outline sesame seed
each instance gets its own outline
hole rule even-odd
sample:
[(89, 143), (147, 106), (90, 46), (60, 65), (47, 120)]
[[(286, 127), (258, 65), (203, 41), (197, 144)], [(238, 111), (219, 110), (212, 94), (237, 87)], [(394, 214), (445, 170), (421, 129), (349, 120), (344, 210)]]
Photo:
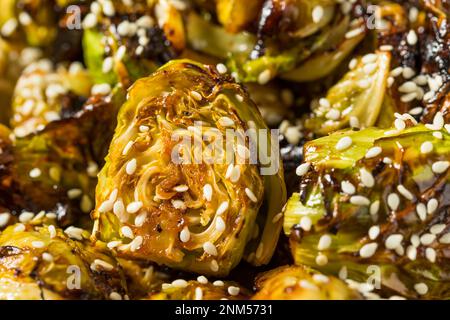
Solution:
[(446, 234), (442, 236), (439, 240), (440, 243), (443, 244), (450, 244), (450, 233), (446, 233)]
[(224, 64), (220, 63), (216, 66), (218, 72), (221, 74), (224, 74), (228, 72), (226, 71), (228, 71), (226, 66)]
[(99, 259), (95, 259), (92, 265), (91, 266), (91, 270), (96, 271), (97, 271), (97, 267), (100, 267), (107, 271), (110, 271), (114, 269), (114, 266), (107, 262), (103, 260)]
[(38, 248), (43, 248), (45, 245), (46, 244), (42, 241), (32, 241), (31, 245), (33, 246), (31, 247)]
[(348, 39), (353, 38), (359, 35), (365, 31), (366, 30), (362, 27), (348, 31), (345, 35), (345, 38)]
[(37, 178), (41, 176), (41, 170), (38, 168), (34, 168), (29, 172), (29, 176), (32, 178)]
[(9, 213), (0, 213), (0, 228), (1, 228), (5, 227), (8, 223), (11, 217), (11, 214)]
[(14, 229), (14, 232), (21, 232), (25, 231), (26, 227), (21, 223), (20, 223), (16, 225)]
[(443, 134), (441, 132), (437, 131), (435, 132), (433, 132), (433, 136), (438, 139), (442, 140), (443, 138)]
[(327, 256), (321, 253), (319, 253), (316, 258), (315, 261), (317, 265), (322, 266), (326, 266), (324, 265), (328, 264), (328, 260)]
[(436, 235), (441, 233), (446, 229), (446, 225), (444, 224), (437, 224), (433, 225), (430, 229), (430, 231), (431, 233)]
[(312, 226), (312, 220), (308, 217), (306, 216), (301, 218), (300, 223), (299, 223), (301, 228), (306, 231), (310, 231)]
[(91, 92), (92, 95), (108, 95), (111, 91), (111, 87), (109, 84), (105, 83), (101, 84), (97, 84), (92, 87)]
[(204, 197), (206, 201), (211, 201), (212, 197), (212, 191), (213, 193), (212, 186), (209, 184), (205, 184), (203, 188), (203, 197)]
[(437, 262), (436, 261), (436, 254), (437, 256), (435, 249), (431, 248), (427, 248), (425, 252), (425, 255), (428, 260), (433, 263)]
[(134, 158), (128, 162), (126, 166), (126, 173), (129, 175), (131, 175), (135, 173), (137, 166), (137, 162), (135, 158)]
[(64, 233), (70, 238), (78, 240), (83, 240), (82, 234), (84, 230), (83, 229), (72, 226), (70, 226), (64, 230)]
[(185, 226), (180, 233), (180, 241), (184, 243), (188, 242), (190, 239), (190, 232), (187, 226)]
[(410, 239), (411, 243), (414, 247), (419, 247), (420, 243), (420, 239), (418, 235), (414, 234), (415, 235), (412, 235)]
[(93, 177), (97, 177), (98, 171), (98, 165), (94, 162), (93, 161), (89, 161), (86, 172), (87, 172), (88, 176)]
[(247, 188), (245, 188), (245, 192), (247, 196), (248, 196), (251, 201), (256, 203), (258, 200), (257, 198), (251, 189)]
[(362, 89), (366, 89), (370, 87), (370, 82), (366, 79), (362, 79), (364, 80), (361, 80), (357, 82), (358, 86)]
[(362, 62), (365, 64), (374, 63), (377, 59), (377, 55), (373, 53), (369, 53), (371, 54), (366, 54), (366, 55), (362, 57)]
[(206, 284), (208, 283), (208, 279), (204, 276), (202, 275), (197, 277), (197, 281), (202, 284)]
[(109, 73), (113, 68), (114, 61), (112, 57), (108, 57), (103, 61), (102, 68), (103, 73)]
[(326, 234), (327, 235), (322, 235), (320, 239), (319, 240), (318, 246), (318, 250), (326, 250), (330, 248), (332, 241), (332, 240), (331, 236)]
[(369, 243), (364, 245), (363, 245), (360, 250), (359, 253), (362, 258), (368, 258), (372, 257), (375, 253), (378, 247), (378, 244), (376, 243)]
[(177, 185), (179, 186), (175, 186), (173, 189), (174, 191), (182, 193), (183, 192), (185, 192), (190, 189), (189, 188), (187, 185)]
[(421, 236), (420, 239), (421, 244), (427, 246), (433, 243), (436, 239), (436, 235), (430, 233), (426, 233)]
[(222, 217), (218, 216), (220, 217), (217, 217), (216, 222), (216, 229), (217, 231), (222, 232), (226, 229), (226, 225)]
[(349, 195), (353, 195), (356, 191), (356, 190), (354, 186), (351, 182), (347, 181), (342, 181), (341, 184), (341, 188), (343, 192)]
[(184, 201), (180, 200), (173, 200), (171, 201), (172, 205), (175, 209), (184, 210), (186, 209), (186, 205)]
[(356, 67), (358, 62), (356, 58), (354, 58), (350, 61), (349, 65), (349, 69), (351, 70), (354, 70)]
[(342, 280), (346, 280), (348, 275), (347, 268), (346, 266), (342, 266), (340, 270), (339, 269), (338, 277)]
[(240, 167), (239, 165), (235, 165), (232, 170), (229, 178), (232, 183), (235, 183), (239, 181), (240, 175), (241, 174)]
[(15, 18), (11, 18), (5, 22), (1, 28), (0, 32), (4, 37), (8, 37), (12, 35), (14, 33), (18, 26), (18, 23), (16, 19)]
[(312, 19), (314, 23), (319, 23), (323, 18), (324, 14), (324, 10), (322, 6), (318, 5), (314, 7), (312, 13)]
[(115, 10), (114, 6), (112, 2), (108, 0), (104, 0), (102, 4), (103, 12), (105, 15), (111, 17), (115, 15)]
[(313, 280), (319, 283), (329, 283), (330, 279), (326, 276), (321, 274), (314, 274), (313, 276)]
[(213, 282), (213, 285), (219, 287), (224, 286), (224, 282), (220, 280), (217, 280)]
[(377, 66), (377, 64), (375, 63), (370, 63), (365, 65), (364, 64), (363, 70), (366, 75), (371, 75), (376, 70)]
[(229, 286), (227, 290), (229, 294), (233, 296), (237, 296), (239, 294), (240, 290), (240, 288), (235, 286)]
[(382, 150), (382, 148), (377, 146), (376, 147), (372, 147), (372, 148), (368, 150), (365, 156), (367, 159), (373, 158), (381, 154)]
[(178, 279), (176, 280), (175, 280), (171, 283), (173, 287), (178, 288), (186, 288), (188, 284), (186, 280), (182, 279)]
[(416, 74), (414, 70), (415, 69), (413, 69), (409, 67), (404, 67), (406, 68), (403, 68), (402, 72), (403, 78), (408, 80), (409, 79), (413, 78)]
[(441, 174), (445, 172), (450, 166), (450, 162), (448, 161), (438, 161), (434, 163), (433, 163), (432, 167), (432, 171), (437, 174)]
[(218, 121), (221, 126), (226, 127), (230, 127), (235, 125), (234, 121), (231, 118), (227, 117), (221, 117)]
[(113, 202), (108, 199), (102, 203), (101, 204), (98, 209), (98, 212), (102, 213), (111, 212), (109, 211), (113, 210), (114, 202)]
[(81, 189), (73, 188), (75, 189), (71, 189), (67, 191), (67, 195), (69, 199), (74, 199), (78, 198), (82, 195), (82, 191)]
[(427, 213), (429, 214), (433, 214), (437, 209), (439, 205), (439, 203), (437, 199), (433, 198), (427, 202)]
[(428, 286), (424, 283), (418, 283), (414, 285), (414, 288), (416, 292), (420, 295), (424, 295), (427, 294), (428, 290)]
[(422, 144), (420, 148), (421, 153), (423, 154), (427, 154), (433, 151), (433, 144), (429, 141), (427, 141), (423, 143)]
[(407, 94), (406, 94), (402, 96), (401, 96), (400, 100), (405, 103), (411, 102), (412, 101), (416, 99), (417, 97), (417, 92), (412, 92)]
[(144, 125), (140, 125), (139, 127), (139, 131), (142, 133), (148, 132), (150, 128), (148, 126)]
[(351, 146), (353, 142), (351, 138), (347, 136), (342, 138), (341, 138), (336, 145), (335, 149), (341, 151), (347, 149)]
[(398, 67), (394, 69), (390, 72), (390, 76), (395, 78), (396, 77), (402, 74), (403, 72), (403, 67)]
[(426, 127), (432, 130), (441, 130), (445, 124), (443, 114), (440, 112), (436, 112), (436, 113), (433, 119), (433, 125), (427, 124)]
[(392, 193), (388, 195), (387, 201), (389, 208), (393, 211), (397, 210), (400, 204), (400, 200), (399, 196), (395, 193)]
[(42, 259), (47, 262), (51, 262), (53, 261), (53, 257), (50, 253), (44, 252), (42, 255)]
[(227, 211), (229, 206), (229, 202), (227, 201), (225, 201), (221, 203), (218, 208), (216, 212), (217, 215), (221, 215)]
[(414, 197), (412, 193), (403, 186), (405, 185), (398, 185), (397, 188), (398, 192), (402, 195), (407, 199), (409, 200), (413, 200)]
[(397, 89), (401, 92), (404, 93), (408, 93), (415, 92), (417, 90), (417, 86), (415, 82), (409, 81), (408, 81), (404, 83)]
[(382, 45), (378, 48), (382, 51), (393, 51), (394, 47), (391, 45)]
[(261, 73), (259, 74), (258, 78), (258, 82), (260, 85), (264, 85), (268, 83), (271, 79), (272, 77), (271, 72), (268, 68)]
[(117, 300), (122, 300), (122, 296), (119, 293), (115, 292), (111, 292), (109, 296), (110, 300), (114, 300), (119, 301)]
[(311, 163), (307, 162), (300, 165), (296, 168), (296, 175), (298, 176), (302, 176), (306, 174), (309, 171)]
[(354, 204), (352, 205), (363, 206), (369, 206), (370, 204), (370, 200), (367, 198), (363, 196), (357, 195), (350, 197), (350, 203)]
[(353, 128), (358, 128), (360, 127), (360, 123), (358, 118), (354, 116), (351, 116), (349, 120), (350, 127)]
[(57, 234), (55, 226), (51, 225), (48, 226), (49, 235), (51, 239), (55, 238)]
[(129, 244), (130, 246), (130, 251), (133, 252), (134, 252), (140, 248), (143, 242), (143, 238), (142, 236), (138, 236), (133, 239), (133, 241)]
[(393, 250), (400, 246), (403, 239), (403, 235), (399, 234), (393, 234), (389, 236), (388, 237), (385, 242), (385, 248)]
[(336, 121), (340, 119), (341, 115), (340, 111), (336, 109), (332, 109), (328, 111), (325, 116), (327, 119)]
[(418, 40), (418, 38), (416, 32), (414, 30), (410, 30), (407, 35), (407, 43), (410, 45), (416, 45)]
[(203, 292), (201, 288), (200, 287), (196, 287), (195, 290), (195, 294), (194, 299), (197, 300), (202, 300), (203, 298)]
[(213, 243), (209, 242), (205, 242), (203, 245), (204, 252), (212, 256), (217, 256), (218, 254), (218, 253), (217, 249)]
[(421, 221), (425, 221), (426, 219), (427, 210), (425, 204), (421, 203), (418, 203), (416, 207), (416, 211), (418, 216)]
[(379, 236), (380, 232), (380, 227), (378, 226), (372, 226), (369, 230), (368, 235), (369, 233), (369, 238), (372, 240), (374, 240)]
[(112, 241), (107, 243), (107, 246), (109, 249), (113, 249), (117, 247), (123, 243), (120, 241)]
[(134, 238), (134, 235), (132, 229), (128, 226), (124, 226), (121, 228), (121, 232), (124, 237), (132, 239)]
[(413, 261), (416, 259), (417, 255), (417, 249), (413, 246), (411, 245), (410, 247), (409, 245), (406, 251), (406, 254), (409, 259)]
[(195, 100), (200, 101), (203, 99), (202, 95), (196, 91), (191, 91), (191, 93), (190, 91), (191, 95)]
[(283, 213), (281, 212), (277, 214), (273, 217), (272, 222), (272, 223), (276, 223), (283, 217)]
[(409, 21), (412, 23), (416, 22), (419, 14), (419, 12), (418, 8), (414, 7), (411, 7), (408, 14)]
[(371, 188), (375, 185), (375, 180), (371, 173), (366, 170), (364, 168), (360, 170), (360, 176), (362, 184), (366, 187)]
[(132, 214), (137, 212), (142, 208), (143, 204), (142, 202), (138, 201), (134, 202), (133, 202), (127, 205), (126, 210), (128, 213), (132, 213)]
[(22, 223), (26, 223), (32, 220), (34, 216), (34, 213), (26, 211), (22, 213), (19, 216), (19, 221)]
[[(122, 217), (125, 212), (125, 207), (123, 201), (120, 199), (113, 204), (113, 213), (117, 216)], [(110, 211), (109, 209), (108, 211)]]

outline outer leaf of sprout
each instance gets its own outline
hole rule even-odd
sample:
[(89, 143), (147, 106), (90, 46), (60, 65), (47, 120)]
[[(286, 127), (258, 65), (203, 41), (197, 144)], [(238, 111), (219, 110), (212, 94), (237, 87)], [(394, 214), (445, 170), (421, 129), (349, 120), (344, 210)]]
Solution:
[(238, 32), (242, 30), (249, 24), (253, 22), (257, 17), (262, 6), (263, 0), (258, 0), (249, 2), (245, 2), (237, 0), (218, 0), (216, 6), (217, 4), (217, 11), (218, 19), (228, 32), (234, 33)]

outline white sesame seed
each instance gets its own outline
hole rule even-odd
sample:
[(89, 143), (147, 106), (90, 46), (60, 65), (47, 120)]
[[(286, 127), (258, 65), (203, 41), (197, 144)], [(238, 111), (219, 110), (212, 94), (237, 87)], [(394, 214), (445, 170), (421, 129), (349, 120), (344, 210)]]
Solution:
[(357, 82), (358, 86), (362, 89), (368, 89), (370, 87), (370, 83), (367, 79), (363, 79)]
[(89, 177), (97, 177), (98, 171), (98, 166), (95, 162), (91, 161), (89, 161), (86, 171)]
[(133, 175), (135, 173), (137, 166), (137, 162), (135, 158), (134, 158), (128, 162), (126, 166), (126, 173), (129, 175)]
[(403, 239), (403, 235), (399, 234), (393, 234), (389, 236), (388, 237), (385, 242), (385, 248), (393, 250), (400, 246)]
[(240, 290), (240, 288), (235, 286), (229, 286), (227, 290), (230, 295), (235, 296), (239, 294)]
[(375, 72), (375, 71), (377, 68), (377, 64), (375, 63), (371, 63), (364, 65), (363, 70), (366, 75), (370, 75)]
[(400, 100), (405, 103), (411, 102), (412, 101), (416, 99), (418, 95), (417, 96), (417, 92), (413, 92), (406, 94), (402, 96), (401, 96)]
[(247, 196), (248, 196), (251, 201), (256, 203), (258, 200), (257, 198), (251, 189), (247, 188), (245, 188), (245, 192)]
[(378, 244), (376, 243), (369, 243), (364, 245), (363, 245), (360, 250), (359, 253), (362, 258), (368, 258), (372, 257), (375, 253), (378, 247)]
[(50, 253), (44, 252), (42, 255), (42, 259), (47, 262), (51, 262), (53, 261), (53, 257)]
[(213, 285), (219, 287), (224, 286), (224, 282), (220, 280), (217, 280), (213, 282)]
[(41, 176), (41, 170), (38, 168), (34, 168), (29, 172), (29, 176), (32, 178), (37, 178)]
[(83, 229), (72, 226), (70, 226), (64, 230), (64, 233), (70, 238), (78, 240), (83, 240), (82, 234), (84, 230)]
[(409, 259), (413, 261), (416, 259), (417, 255), (417, 249), (413, 246), (412, 245), (407, 247), (406, 254)]
[(226, 66), (224, 64), (220, 63), (216, 66), (218, 72), (221, 74), (224, 74), (228, 72), (226, 71), (228, 71)]
[(136, 250), (140, 249), (141, 246), (143, 242), (143, 238), (142, 236), (138, 236), (134, 238), (132, 242), (130, 242), (129, 247), (130, 245), (130, 250), (131, 252), (135, 252)]
[(195, 290), (195, 294), (194, 299), (197, 300), (202, 300), (203, 298), (203, 292), (201, 288), (200, 287), (196, 287)]
[(186, 280), (182, 279), (178, 279), (176, 280), (175, 280), (171, 283), (173, 287), (178, 288), (186, 288), (188, 284)]
[(134, 238), (134, 234), (132, 230), (129, 226), (124, 226), (121, 228), (121, 232), (124, 237), (132, 239)]
[(173, 190), (177, 192), (181, 192), (179, 193), (185, 192), (189, 190), (189, 187), (186, 185), (178, 185), (174, 187)]
[(103, 62), (102, 69), (103, 73), (108, 73), (113, 69), (114, 59), (111, 57), (107, 57)]
[(348, 39), (353, 38), (359, 35), (365, 31), (366, 30), (362, 27), (348, 31), (345, 35), (345, 38)]
[(75, 188), (71, 189), (67, 191), (67, 195), (69, 199), (74, 199), (79, 198), (82, 194), (82, 190), (80, 189)]
[(434, 162), (432, 166), (432, 171), (437, 174), (441, 174), (445, 172), (450, 166), (450, 162), (448, 161), (436, 161), (438, 162)]
[(92, 87), (91, 92), (92, 95), (108, 95), (111, 91), (111, 87), (109, 84), (105, 83), (101, 84), (97, 84)]
[(317, 245), (318, 250), (326, 250), (330, 248), (332, 241), (332, 239), (330, 235), (325, 234), (324, 236), (323, 234), (319, 240), (318, 247)]
[(409, 67), (404, 67), (402, 71), (403, 78), (408, 80), (409, 79), (413, 78), (416, 74), (414, 70), (415, 69), (413, 69)]
[(271, 80), (272, 76), (271, 71), (268, 69), (265, 70), (259, 74), (258, 78), (258, 82), (260, 85), (264, 85), (268, 83)]
[(372, 147), (372, 148), (368, 150), (365, 156), (365, 158), (369, 159), (372, 158), (376, 157), (381, 154), (382, 150), (382, 148), (377, 146), (376, 147)]
[(378, 226), (372, 226), (369, 230), (368, 232), (370, 240), (374, 240), (379, 236), (380, 232), (380, 227)]
[(366, 54), (366, 55), (362, 57), (362, 62), (365, 64), (373, 63), (376, 62), (377, 58), (377, 55), (373, 53), (369, 53), (371, 54)]
[(354, 204), (352, 205), (363, 206), (369, 206), (370, 204), (370, 200), (367, 198), (363, 196), (359, 195), (355, 195), (350, 198), (350, 203)]
[(103, 213), (110, 212), (112, 209), (113, 211), (114, 203), (108, 199), (102, 203), (101, 204), (98, 209), (98, 212)]
[(431, 248), (427, 248), (425, 251), (425, 255), (428, 260), (433, 263), (437, 262), (436, 261), (436, 254), (437, 256), (435, 249)]
[(226, 229), (226, 225), (222, 217), (218, 216), (220, 217), (217, 217), (216, 222), (216, 229), (217, 231), (222, 232)]
[(306, 231), (310, 231), (312, 226), (312, 220), (308, 217), (306, 216), (301, 218), (300, 223), (299, 223), (301, 228)]
[(122, 300), (122, 296), (119, 293), (115, 292), (111, 292), (109, 296), (110, 300), (114, 300), (117, 301)]
[(418, 8), (414, 7), (411, 7), (408, 14), (409, 21), (412, 23), (416, 22), (419, 14), (419, 12)]
[(199, 92), (191, 90), (193, 91), (190, 92), (192, 97), (197, 101), (201, 101), (203, 98), (201, 94)]
[(351, 138), (347, 136), (342, 138), (341, 138), (336, 145), (335, 149), (341, 151), (347, 149), (351, 146), (353, 142)]
[(272, 222), (272, 223), (276, 223), (283, 217), (283, 213), (281, 212), (277, 214), (273, 217)]
[(22, 213), (19, 216), (19, 221), (22, 223), (26, 223), (32, 220), (34, 216), (34, 213), (26, 211)]
[(217, 256), (218, 254), (218, 253), (217, 249), (213, 243), (209, 242), (205, 242), (203, 245), (204, 252), (212, 256)]
[(433, 225), (430, 229), (430, 231), (431, 233), (436, 235), (441, 233), (446, 229), (446, 225), (444, 224), (437, 224)]
[[(121, 217), (124, 215), (125, 211), (125, 207), (123, 201), (120, 199), (113, 204), (113, 212), (116, 216)], [(108, 211), (110, 211), (109, 209)]]
[(144, 125), (140, 125), (139, 127), (139, 131), (142, 133), (148, 132), (150, 128), (148, 126)]
[(345, 180), (341, 182), (341, 188), (343, 192), (349, 195), (353, 195), (356, 191), (356, 190), (354, 186), (351, 182)]
[(314, 274), (313, 276), (313, 280), (318, 283), (329, 283), (330, 279), (326, 276), (322, 274)]
[(351, 116), (349, 120), (350, 127), (353, 128), (360, 128), (360, 123), (358, 118), (354, 116)]
[(237, 183), (239, 181), (241, 172), (240, 170), (240, 166), (239, 165), (235, 165), (232, 170), (229, 178), (232, 183)]
[(227, 117), (220, 117), (218, 121), (221, 126), (226, 127), (230, 127), (235, 125), (234, 121), (231, 118)]
[(371, 173), (369, 172), (364, 168), (363, 168), (361, 169), (360, 170), (360, 176), (362, 184), (366, 187), (371, 188), (375, 185), (375, 180)]
[(421, 153), (423, 154), (427, 154), (433, 151), (433, 146), (432, 142), (428, 141), (427, 141), (423, 143), (422, 144), (420, 148)]
[(324, 265), (328, 264), (328, 257), (325, 255), (321, 253), (319, 253), (316, 258), (315, 261), (317, 265), (322, 266), (326, 266)]
[(433, 214), (437, 209), (439, 205), (439, 203), (437, 199), (433, 198), (427, 202), (427, 213), (429, 214)]
[(48, 226), (49, 235), (51, 239), (55, 238), (57, 234), (55, 226), (51, 225)]
[(400, 204), (400, 200), (399, 196), (395, 193), (392, 193), (388, 195), (387, 201), (389, 208), (393, 211), (397, 210)]
[(107, 243), (107, 247), (110, 249), (113, 249), (117, 247), (123, 243), (120, 241), (111, 241)]
[(397, 188), (398, 192), (407, 199), (409, 200), (413, 200), (414, 197), (412, 193), (403, 185), (398, 185)]
[(410, 30), (407, 35), (407, 43), (412, 46), (417, 44), (418, 38), (416, 32), (414, 30)]
[(40, 249), (38, 248), (42, 248), (45, 247), (45, 243), (42, 241), (32, 241), (31, 246), (32, 244), (32, 247)]
[(442, 140), (443, 138), (443, 134), (441, 132), (437, 131), (435, 131), (434, 133), (433, 131), (433, 136), (438, 139)]
[(318, 5), (314, 7), (312, 13), (312, 19), (314, 23), (319, 23), (322, 19), (324, 15), (324, 10), (322, 6)]
[(188, 242), (190, 239), (190, 232), (187, 226), (185, 226), (180, 233), (180, 241), (184, 243)]
[(425, 221), (426, 220), (426, 216), (427, 212), (425, 204), (421, 203), (418, 203), (416, 207), (416, 211), (418, 216), (421, 221)]
[(350, 61), (349, 65), (349, 69), (351, 70), (354, 70), (356, 68), (358, 61), (356, 58), (354, 58)]
[(202, 275), (197, 277), (197, 281), (202, 284), (206, 284), (208, 283), (208, 279), (204, 276)]
[(21, 232), (25, 231), (26, 227), (21, 223), (20, 223), (16, 225), (14, 229), (14, 232)]
[(387, 80), (387, 84), (388, 88), (391, 88), (394, 83), (395, 83), (395, 79), (393, 77), (389, 76)]
[(126, 210), (128, 213), (132, 213), (132, 214), (137, 212), (142, 208), (143, 204), (142, 202), (138, 201), (134, 202), (133, 202), (127, 205)]
[(311, 163), (307, 162), (300, 165), (296, 168), (296, 175), (298, 176), (302, 176), (306, 174), (309, 171)]
[(221, 203), (218, 208), (216, 212), (217, 215), (221, 215), (227, 211), (229, 206), (229, 202), (227, 201), (225, 201)]
[(113, 4), (112, 1), (108, 0), (104, 0), (102, 4), (103, 12), (106, 16), (111, 17), (115, 15), (115, 9)]
[(11, 217), (11, 214), (9, 213), (0, 213), (0, 228), (1, 228), (5, 227), (8, 223)]
[(391, 45), (382, 45), (378, 48), (382, 51), (393, 51), (394, 49), (395, 48)]
[(411, 81), (408, 81), (399, 86), (398, 90), (403, 93), (408, 93), (415, 92), (417, 90), (417, 86), (415, 82)]
[(443, 244), (450, 244), (450, 233), (447, 233), (443, 235), (439, 240), (440, 243)]
[(372, 216), (378, 214), (378, 213), (380, 206), (380, 201), (378, 200), (374, 201), (370, 206), (369, 211)]
[(433, 243), (436, 239), (436, 235), (429, 233), (425, 233), (427, 234), (423, 234), (420, 238), (420, 241), (422, 245), (427, 246)]
[(212, 197), (212, 191), (213, 193), (212, 186), (209, 184), (205, 184), (203, 188), (203, 197), (204, 197), (206, 201), (211, 201)]
[(285, 132), (285, 136), (289, 144), (296, 145), (299, 143), (303, 135), (302, 134), (297, 126), (291, 126), (287, 128)]
[(338, 277), (342, 280), (346, 280), (348, 275), (347, 268), (346, 266), (342, 266), (340, 270), (339, 269)]
[(394, 69), (390, 72), (390, 76), (395, 78), (396, 77), (402, 74), (403, 72), (403, 67), (398, 67)]
[(340, 119), (341, 115), (340, 111), (336, 109), (332, 109), (328, 111), (325, 116), (327, 119), (336, 121)]
[(17, 29), (18, 23), (16, 19), (15, 18), (11, 18), (5, 22), (1, 28), (0, 32), (4, 37), (8, 37), (12, 35), (15, 31)]
[(175, 209), (184, 210), (186, 209), (186, 205), (184, 201), (180, 200), (171, 200), (172, 205)]
[(414, 285), (414, 288), (416, 292), (420, 295), (424, 295), (427, 294), (428, 290), (428, 286), (424, 283), (418, 283)]

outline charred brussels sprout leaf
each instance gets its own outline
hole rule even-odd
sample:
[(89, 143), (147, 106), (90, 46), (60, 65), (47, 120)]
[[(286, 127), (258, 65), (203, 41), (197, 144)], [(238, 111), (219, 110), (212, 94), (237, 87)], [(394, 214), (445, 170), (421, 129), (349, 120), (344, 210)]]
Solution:
[[(256, 240), (251, 246), (251, 250), (258, 250), (258, 254), (251, 260), (256, 264), (267, 263), (271, 257), (277, 241), (280, 222), (272, 223), (274, 216), (279, 213), (285, 198), (285, 189), (282, 179), (283, 173), (278, 153), (274, 152), (269, 159), (257, 159), (254, 164), (249, 161), (249, 155), (263, 152), (264, 146), (271, 150), (270, 131), (254, 131), (266, 128), (257, 109), (244, 90), (228, 78), (219, 74), (215, 68), (184, 60), (170, 62), (150, 77), (140, 79), (130, 88), (127, 101), (121, 108), (115, 133), (104, 167), (99, 175), (99, 183), (96, 190), (96, 207), (93, 215), (96, 220), (95, 236), (105, 242), (117, 244), (115, 248), (120, 256), (152, 261), (178, 269), (208, 274), (225, 275), (241, 260), (246, 245), (249, 241), (256, 221), (260, 224)], [(258, 141), (258, 150), (250, 150), (256, 132), (264, 132)], [(261, 176), (269, 166), (280, 164), (271, 175)], [(234, 132), (232, 139), (226, 139), (226, 130)], [(267, 146), (262, 145), (261, 140), (268, 142)]]
[(350, 300), (361, 299), (361, 296), (357, 290), (352, 289), (343, 281), (332, 276), (326, 276), (314, 270), (301, 266), (284, 266), (264, 273), (257, 277), (256, 283), (257, 293), (251, 298), (254, 300)]
[(302, 176), (300, 192), (293, 195), (286, 206), (284, 224), (284, 232), (290, 236), (291, 248), (296, 264), (305, 264), (328, 274), (345, 273), (350, 279), (364, 283), (371, 275), (370, 266), (376, 266), (381, 280), (382, 290), (411, 298), (422, 297), (432, 299), (449, 297), (448, 268), (447, 256), (449, 233), (447, 213), (448, 208), (450, 143), (450, 135), (443, 128), (438, 135), (421, 124), (402, 131), (394, 130), (367, 129), (359, 131), (343, 131), (305, 144), (305, 168), (309, 170)]
[(0, 236), (0, 299), (15, 300), (94, 299), (108, 299), (127, 295), (127, 289), (124, 275), (120, 267), (111, 255), (101, 249), (91, 245), (85, 239), (90, 233), (73, 227), (72, 234), (77, 230), (77, 236), (78, 240), (69, 238), (63, 231), (52, 226), (37, 226), (17, 224), (7, 228)]

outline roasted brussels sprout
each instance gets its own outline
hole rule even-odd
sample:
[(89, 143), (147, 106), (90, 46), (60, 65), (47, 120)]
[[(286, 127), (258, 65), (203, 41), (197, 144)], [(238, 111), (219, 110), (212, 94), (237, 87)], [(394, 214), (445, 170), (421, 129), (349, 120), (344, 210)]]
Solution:
[(161, 292), (150, 295), (149, 299), (152, 300), (241, 300), (248, 299), (250, 294), (246, 289), (233, 282), (217, 280), (211, 283), (205, 276), (199, 276), (196, 282), (195, 280), (188, 281), (181, 279), (174, 280), (172, 283), (163, 283)]
[[(359, 282), (378, 281), (382, 288), (408, 298), (449, 298), (447, 249), (449, 241), (449, 230), (447, 217), (450, 165), (449, 132), (443, 128), (442, 115), (438, 115), (433, 125), (418, 125), (404, 129), (386, 130), (371, 128), (359, 131), (343, 131), (305, 144), (304, 151), (305, 162), (296, 170), (301, 177), (300, 192), (295, 194), (289, 199), (284, 212), (284, 232), (290, 236), (291, 248), (296, 264), (304, 264), (328, 274), (347, 274), (348, 278)], [(399, 116), (398, 121), (410, 126), (416, 122), (409, 114)], [(374, 280), (372, 271), (380, 275)]]
[(301, 266), (284, 266), (264, 273), (257, 278), (256, 283), (257, 293), (251, 298), (255, 300), (350, 300), (361, 299), (361, 296), (357, 290), (352, 289), (343, 281), (332, 276), (327, 276), (311, 269)]
[(85, 69), (76, 62), (71, 65), (69, 70), (61, 66), (54, 70), (53, 64), (48, 60), (42, 60), (29, 66), (22, 74), (17, 83), (13, 99), (13, 115), (11, 121), (11, 125), (17, 137), (24, 137), (41, 129), (51, 122), (63, 119), (71, 116), (79, 110), (90, 95), (92, 83), (88, 73)]
[[(96, 219), (94, 236), (115, 248), (120, 256), (154, 261), (178, 269), (206, 274), (225, 275), (240, 261), (247, 243), (252, 239), (247, 248), (248, 259), (257, 265), (267, 263), (272, 255), (279, 234), (280, 220), (274, 221), (274, 217), (280, 212), (286, 196), (282, 169), (278, 152), (272, 149), (270, 134), (254, 104), (243, 89), (228, 77), (220, 74), (215, 68), (186, 60), (172, 61), (150, 77), (138, 80), (129, 90), (127, 102), (121, 108), (118, 119), (118, 123), (105, 165), (99, 175), (99, 181), (96, 191), (96, 207), (92, 215)], [(262, 160), (258, 157), (253, 164), (249, 159), (257, 153), (261, 158), (268, 149), (271, 153)], [(245, 133), (249, 130), (254, 133), (259, 132), (258, 147), (254, 135)], [(236, 136), (225, 139), (227, 130)]]
[(151, 1), (138, 0), (129, 4), (107, 1), (102, 5), (98, 4), (91, 6), (91, 12), (85, 17), (83, 24), (85, 29), (83, 41), (85, 60), (97, 83), (108, 83), (112, 85), (120, 81), (126, 88), (136, 80), (141, 77), (147, 76), (161, 65), (176, 57), (185, 48), (184, 27), (181, 14), (170, 1), (165, 0)]
[(89, 237), (89, 232), (72, 226), (64, 231), (51, 225), (45, 226), (41, 225), (37, 226), (29, 224), (18, 224), (8, 227), (0, 236), (0, 300), (32, 300), (77, 299), (118, 299), (125, 298), (127, 294), (127, 287), (124, 275), (120, 267), (111, 255), (105, 251), (89, 244), (85, 239)]

